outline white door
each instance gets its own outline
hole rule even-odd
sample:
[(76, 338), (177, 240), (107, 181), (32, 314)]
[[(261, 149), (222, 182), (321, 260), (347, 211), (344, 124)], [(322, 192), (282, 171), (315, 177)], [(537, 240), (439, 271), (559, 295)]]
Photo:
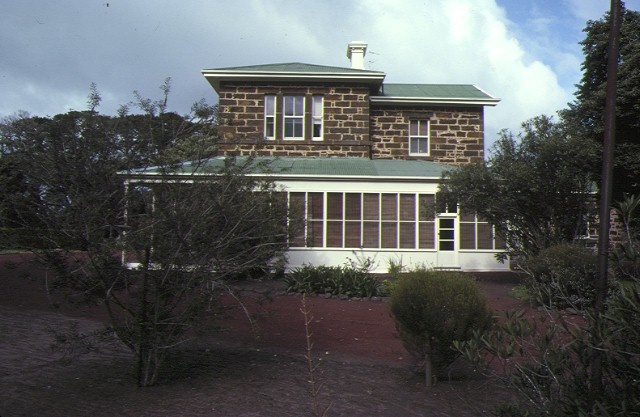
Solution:
[(457, 232), (457, 216), (437, 216), (437, 263), (436, 267), (441, 268), (458, 268), (458, 243), (456, 238)]

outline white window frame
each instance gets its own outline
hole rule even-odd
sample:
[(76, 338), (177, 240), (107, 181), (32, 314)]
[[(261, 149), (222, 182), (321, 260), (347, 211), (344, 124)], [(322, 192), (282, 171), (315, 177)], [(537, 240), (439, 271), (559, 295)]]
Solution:
[[(264, 106), (264, 135), (266, 139), (271, 140), (275, 140), (276, 124), (276, 116), (275, 118), (277, 100), (276, 95), (265, 95)], [(268, 135), (269, 129), (271, 125), (272, 135)]]
[[(305, 111), (305, 99), (304, 95), (285, 95), (283, 98), (283, 138), (286, 140), (304, 140), (305, 136), (305, 125), (304, 121)], [(287, 136), (287, 123), (290, 121), (294, 123), (294, 136)], [(295, 125), (297, 121), (301, 126), (301, 131), (299, 136), (295, 135)], [(300, 101), (302, 105), (301, 111), (297, 113), (296, 109), (298, 101)], [(288, 105), (292, 103), (293, 107), (289, 109)]]
[[(430, 156), (430, 121), (427, 119), (411, 119), (409, 122), (409, 155), (414, 156)], [(413, 151), (414, 147), (414, 141), (420, 142), (426, 140), (426, 151), (418, 146), (418, 151), (416, 152)]]
[(315, 141), (319, 141), (323, 140), (324, 127), (323, 122), (323, 96), (317, 95), (313, 95), (311, 103), (311, 139)]

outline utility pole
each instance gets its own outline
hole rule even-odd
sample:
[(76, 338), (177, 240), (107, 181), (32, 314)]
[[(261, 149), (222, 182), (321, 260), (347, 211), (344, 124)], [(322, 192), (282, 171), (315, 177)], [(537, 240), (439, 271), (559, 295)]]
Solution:
[(604, 142), (599, 215), (600, 219), (598, 249), (598, 277), (595, 283), (596, 295), (594, 317), (595, 318), (591, 368), (591, 384), (592, 398), (597, 400), (602, 394), (602, 352), (599, 348), (601, 336), (600, 332), (602, 327), (601, 319), (604, 314), (608, 288), (608, 262), (609, 252), (610, 210), (612, 198), (613, 178), (613, 166), (615, 142), (616, 91), (619, 50), (620, 29), (622, 17), (622, 9), (621, 0), (611, 0), (610, 23), (610, 32), (608, 48), (606, 95), (604, 114)]

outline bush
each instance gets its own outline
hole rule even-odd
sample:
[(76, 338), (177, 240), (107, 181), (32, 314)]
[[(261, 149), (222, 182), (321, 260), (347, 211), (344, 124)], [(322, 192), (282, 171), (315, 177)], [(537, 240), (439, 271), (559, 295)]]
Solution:
[(284, 279), (287, 291), (310, 294), (323, 294), (344, 295), (350, 297), (370, 297), (378, 295), (379, 282), (369, 271), (371, 265), (370, 262), (366, 262), (362, 265), (355, 265), (352, 261), (342, 266), (322, 266), (304, 265), (301, 267), (293, 269)]
[(573, 244), (561, 244), (543, 250), (536, 256), (530, 258), (522, 263), (522, 267), (528, 275), (525, 285), (533, 301), (552, 308), (565, 308), (569, 307), (581, 309), (592, 305), (595, 299), (595, 290), (593, 284), (597, 276), (597, 255), (585, 247)]
[[(518, 396), (513, 413), (500, 415), (573, 417), (578, 416), (608, 417), (619, 416), (640, 416), (640, 327), (636, 325), (640, 320), (640, 280), (636, 279), (625, 283), (609, 297), (606, 313), (600, 314), (587, 309), (584, 315), (584, 321), (578, 327), (563, 321), (548, 321), (541, 317), (528, 317), (523, 311), (508, 312), (499, 325), (482, 335), (475, 335), (473, 340), (461, 343), (456, 346), (470, 361), (483, 364), (489, 375), (514, 388)], [(592, 354), (595, 350), (601, 352), (602, 391), (597, 392), (592, 389), (593, 365)]]
[(424, 360), (426, 382), (429, 387), (433, 380), (431, 372), (442, 373), (455, 359), (460, 354), (452, 348), (452, 342), (470, 339), (474, 331), (486, 330), (493, 320), (485, 300), (473, 278), (461, 273), (455, 272), (431, 271), (423, 269), (405, 273), (398, 281), (391, 295), (389, 305), (391, 314), (395, 320), (400, 336), (408, 351), (416, 355), (420, 360)]

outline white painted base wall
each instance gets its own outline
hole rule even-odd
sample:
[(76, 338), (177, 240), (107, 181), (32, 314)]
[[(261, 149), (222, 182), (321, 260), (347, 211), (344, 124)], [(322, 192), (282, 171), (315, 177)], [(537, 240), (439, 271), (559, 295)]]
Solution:
[(511, 268), (508, 260), (503, 263), (496, 260), (494, 252), (457, 252), (454, 256), (456, 262), (441, 263), (438, 251), (418, 251), (380, 250), (376, 251), (368, 250), (301, 249), (293, 249), (288, 252), (288, 270), (307, 264), (318, 266), (322, 265), (329, 266), (336, 266), (343, 265), (352, 261), (358, 265), (370, 258), (373, 262), (372, 273), (388, 273), (389, 261), (403, 265), (408, 269), (420, 266), (425, 266), (429, 268), (437, 268), (454, 269), (469, 272), (507, 271)]

